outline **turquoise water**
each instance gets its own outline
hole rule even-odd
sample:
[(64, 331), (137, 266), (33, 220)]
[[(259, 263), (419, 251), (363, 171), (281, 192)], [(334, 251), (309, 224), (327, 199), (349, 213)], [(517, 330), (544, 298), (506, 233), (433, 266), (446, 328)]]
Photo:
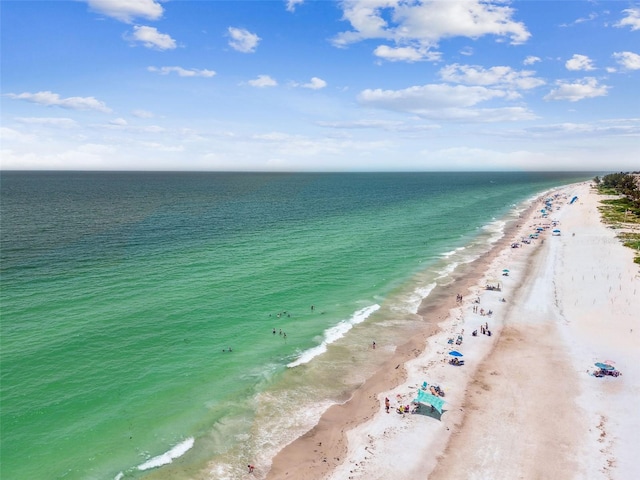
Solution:
[[(1, 173), (1, 477), (19, 479), (208, 478), (227, 479), (244, 478), (249, 461), (264, 473), (277, 450), (314, 424), (322, 410), (363, 381), (423, 319), (415, 315), (419, 301), (459, 265), (477, 257), (501, 234), (505, 220), (518, 214), (517, 204), (551, 187), (591, 178), (589, 174), (460, 173), (310, 174), (162, 173)], [(374, 361), (368, 348), (373, 338), (379, 345)]]

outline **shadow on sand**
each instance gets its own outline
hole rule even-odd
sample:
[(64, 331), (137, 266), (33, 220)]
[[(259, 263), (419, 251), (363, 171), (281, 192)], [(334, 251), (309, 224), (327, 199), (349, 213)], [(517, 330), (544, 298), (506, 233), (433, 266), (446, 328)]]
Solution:
[(420, 415), (432, 418), (436, 420), (441, 421), (443, 415), (447, 410), (443, 409), (441, 414), (437, 409), (433, 408), (433, 409), (428, 405), (421, 404), (419, 409), (412, 415)]

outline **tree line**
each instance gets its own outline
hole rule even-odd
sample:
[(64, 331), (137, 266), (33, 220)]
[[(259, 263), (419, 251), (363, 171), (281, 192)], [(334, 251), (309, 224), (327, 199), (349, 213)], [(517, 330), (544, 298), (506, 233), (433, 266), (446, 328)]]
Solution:
[(627, 198), (632, 209), (636, 215), (640, 213), (640, 172), (633, 172), (629, 173), (623, 172), (605, 175), (601, 178), (597, 176), (593, 180), (600, 189), (612, 189), (618, 194)]

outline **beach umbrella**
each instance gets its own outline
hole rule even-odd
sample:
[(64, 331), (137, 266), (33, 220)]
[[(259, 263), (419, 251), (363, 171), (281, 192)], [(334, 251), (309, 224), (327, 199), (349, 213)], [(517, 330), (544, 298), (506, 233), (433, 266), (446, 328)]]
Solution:
[(508, 273), (509, 271), (509, 269), (503, 269), (503, 272)]
[(554, 229), (553, 232), (556, 233), (560, 233), (560, 230), (558, 229)]
[(609, 364), (598, 362), (597, 363), (596, 361), (595, 366), (604, 370), (616, 370), (614, 369), (616, 368)]
[(455, 357), (462, 357), (463, 355), (463, 354), (457, 351), (450, 351), (449, 354)]

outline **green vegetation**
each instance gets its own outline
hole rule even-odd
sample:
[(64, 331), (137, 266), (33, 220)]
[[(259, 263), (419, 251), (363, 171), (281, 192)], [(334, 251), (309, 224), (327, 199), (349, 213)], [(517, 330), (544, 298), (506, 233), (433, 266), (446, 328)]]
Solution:
[(618, 234), (624, 245), (636, 251), (634, 262), (640, 264), (640, 173), (621, 173), (605, 175), (602, 179), (595, 177), (594, 181), (598, 187), (598, 193), (605, 195), (617, 195), (618, 198), (603, 200), (599, 208), (604, 222), (610, 224), (611, 228), (625, 230)]

